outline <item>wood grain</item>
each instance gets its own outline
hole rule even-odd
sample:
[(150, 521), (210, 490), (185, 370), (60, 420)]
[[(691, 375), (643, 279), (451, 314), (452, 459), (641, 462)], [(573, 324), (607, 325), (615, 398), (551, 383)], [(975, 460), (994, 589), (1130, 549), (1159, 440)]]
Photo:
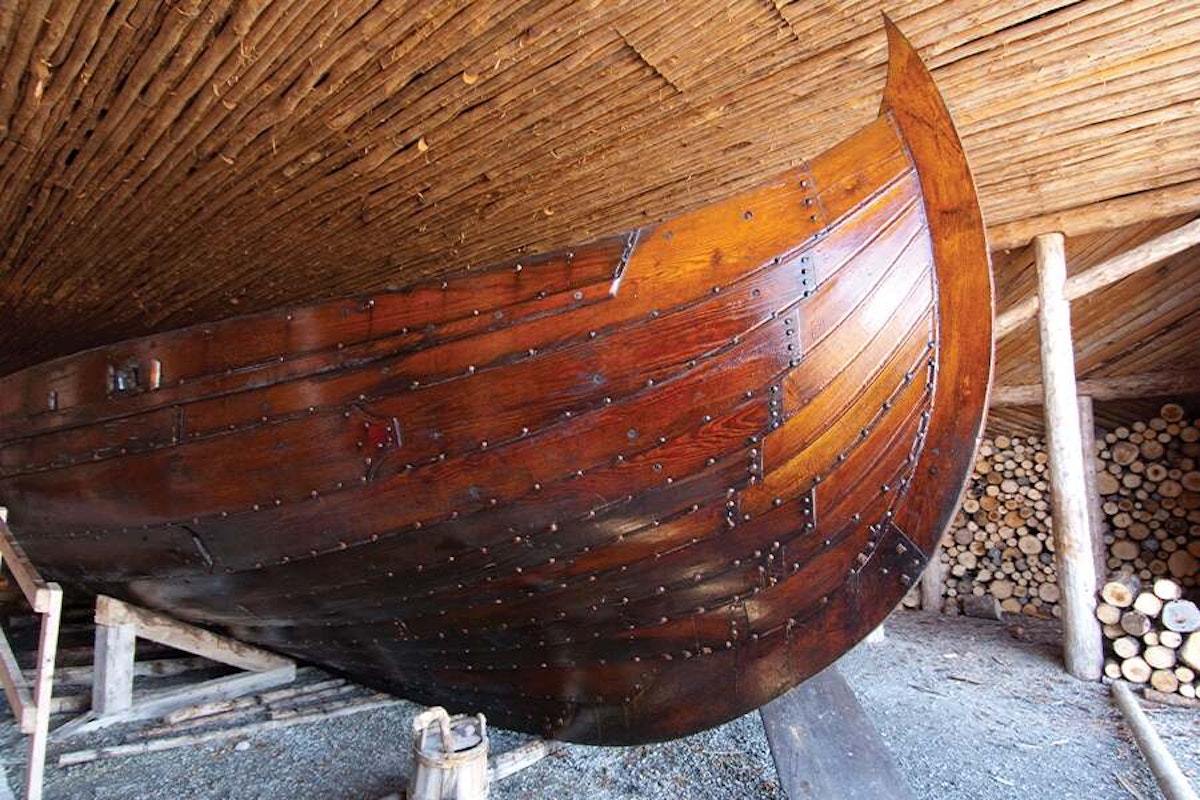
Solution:
[(0, 30), (0, 278), (7, 323), (0, 332), (0, 373), (130, 337), (357, 293), (373, 293), (531, 252), (550, 252), (616, 230), (634, 229), (738, 193), (830, 146), (872, 119), (885, 72), (885, 41), (877, 23), (882, 8), (897, 17), (930, 64), (960, 125), (989, 228), (1117, 201), (1104, 226), (1196, 209), (1200, 15), (1195, 3), (1044, 0), (979, 0), (652, 2), (449, 2), (432, 9), (371, 2), (161, 0), (11, 0)]
[[(965, 154), (929, 74), (894, 26), (888, 84), (878, 117), (812, 160), (717, 203), (593, 243), (379, 292), (208, 323), (67, 356), (0, 379), (0, 497), (32, 558), (65, 580), (197, 623), (225, 626), (242, 640), (327, 666), (420, 701), (482, 711), (499, 724), (586, 743), (628, 743), (682, 736), (754, 709), (819, 671), (873, 629), (915, 581), (953, 512), (976, 446), (990, 382), (992, 295), (983, 224)], [(309, 54), (331, 82), (359, 56), (332, 42), (335, 54)], [(183, 46), (190, 20), (179, 15), (162, 50)], [(620, 44), (657, 63), (655, 44), (632, 35)], [(672, 85), (687, 86), (696, 77), (662, 63)], [(236, 163), (255, 147), (253, 138), (225, 154)]]

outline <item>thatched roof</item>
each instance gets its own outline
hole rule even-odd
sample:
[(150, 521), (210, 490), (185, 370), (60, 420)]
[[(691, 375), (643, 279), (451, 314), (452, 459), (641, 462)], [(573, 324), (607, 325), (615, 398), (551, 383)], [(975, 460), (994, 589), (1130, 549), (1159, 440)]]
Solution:
[[(705, 204), (809, 157), (875, 116), (886, 58), (879, 1), (421, 3), (284, 1), (19, 0), (0, 9), (0, 283), (7, 320), (0, 330), (0, 373), (46, 358), (151, 331), (319, 298), (404, 284), (416, 278), (590, 239)], [(1104, 224), (1133, 226), (1071, 239), (1077, 266), (1173, 224), (1159, 219), (1200, 210), (1200, 6), (1195, 3), (1043, 0), (899, 1), (886, 7), (929, 63), (956, 119), (976, 175), (986, 219), (997, 243), (1014, 248), (1041, 225), (1067, 227), (1098, 204), (1116, 199)], [(1109, 290), (1078, 311), (1083, 372), (1149, 371), (1188, 359), (1200, 327), (1200, 291), (1193, 252)], [(1000, 346), (1000, 381), (1036, 381), (1036, 330), (1032, 326)], [(1031, 290), (1029, 256), (1019, 248), (996, 259), (1001, 308)]]

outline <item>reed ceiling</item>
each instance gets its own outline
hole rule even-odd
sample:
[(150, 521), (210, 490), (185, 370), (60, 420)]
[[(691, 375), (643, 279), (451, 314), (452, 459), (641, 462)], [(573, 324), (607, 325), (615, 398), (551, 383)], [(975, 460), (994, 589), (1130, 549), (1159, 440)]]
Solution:
[[(1167, 372), (1196, 372), (1200, 367), (1200, 248), (1192, 248), (1070, 304), (1078, 377), (1088, 379)], [(1067, 239), (1068, 274), (1077, 274), (1194, 218), (1183, 215)], [(1021, 385), (1041, 383), (1037, 322), (1032, 320), (996, 344), (996, 384)], [(992, 254), (999, 312), (1003, 312), (1036, 291), (1036, 271), (1031, 247)], [(1155, 417), (1163, 398), (1137, 398), (1098, 404), (1097, 423), (1110, 428), (1127, 420)], [(1040, 433), (1042, 426), (1040, 407), (992, 409), (988, 423), (994, 432)]]
[[(884, 78), (884, 38), (876, 0), (745, 0), (401, 3), (376, 0), (11, 0), (0, 7), (0, 292), (7, 320), (0, 328), (0, 371), (134, 335), (324, 297), (401, 285), (418, 278), (578, 242), (690, 209), (753, 184), (823, 149), (875, 116)], [(1122, 197), (1200, 208), (1200, 3), (1171, 0), (897, 0), (886, 7), (929, 63), (964, 137), (989, 228)], [(1077, 304), (1081, 370), (1096, 375), (1143, 372), (1189, 362), (1200, 333), (1200, 292), (1194, 251)], [(1074, 270), (1181, 221), (1168, 218), (1071, 240)], [(1004, 383), (1037, 381), (1036, 335), (1030, 326), (1001, 343), (997, 375)], [(996, 255), (1001, 309), (1032, 290), (1030, 257), (1023, 249)]]

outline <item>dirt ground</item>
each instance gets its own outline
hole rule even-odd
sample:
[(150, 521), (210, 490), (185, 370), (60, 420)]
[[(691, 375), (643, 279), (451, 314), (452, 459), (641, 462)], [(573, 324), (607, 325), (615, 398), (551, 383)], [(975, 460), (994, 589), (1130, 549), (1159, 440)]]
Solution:
[[(1064, 675), (1059, 664), (1054, 624), (1022, 621), (1005, 624), (901, 611), (890, 618), (882, 644), (862, 644), (839, 663), (918, 797), (945, 800), (962, 798), (1116, 800), (1159, 797), (1151, 777), (1101, 685), (1080, 683)], [(47, 775), (47, 798), (262, 798), (268, 800), (378, 798), (403, 787), (413, 706), (407, 704), (317, 724), (257, 735), (246, 740), (67, 767), (53, 765), (59, 752), (118, 741), (120, 733), (52, 745)], [(495, 800), (538, 798), (595, 798), (602, 800), (681, 798), (782, 798), (758, 715), (753, 713), (715, 729), (666, 744), (627, 748), (568, 747), (492, 788)], [(1154, 723), (1186, 773), (1197, 783), (1200, 769), (1200, 711), (1150, 708)], [(0, 730), (0, 762), (17, 794), (23, 778), (24, 744), (10, 722)], [(502, 752), (526, 740), (522, 735), (492, 730), (492, 751)]]

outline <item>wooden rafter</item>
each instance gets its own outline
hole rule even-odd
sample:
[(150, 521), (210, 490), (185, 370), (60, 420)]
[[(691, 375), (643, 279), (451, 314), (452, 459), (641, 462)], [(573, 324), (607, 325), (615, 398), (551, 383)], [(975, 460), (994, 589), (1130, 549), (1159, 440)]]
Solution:
[[(1065, 296), (1068, 301), (1080, 298), (1160, 262), (1169, 257), (1200, 243), (1200, 218), (1124, 252), (1068, 279), (1065, 286)], [(994, 338), (999, 339), (1015, 331), (1022, 325), (1036, 316), (1039, 302), (1037, 296), (1030, 296), (997, 317)]]
[[(1200, 394), (1200, 370), (1146, 373), (1122, 376), (1078, 380), (1077, 393), (1101, 401), (1110, 401), (1169, 395)], [(1045, 393), (1041, 383), (1033, 384), (998, 386), (993, 388), (990, 403), (991, 408), (1041, 405)]]
[(1035, 235), (1048, 230), (1059, 231), (1070, 237), (1100, 232), (1179, 215), (1200, 211), (1200, 180), (1192, 180), (1161, 188), (1013, 221), (989, 227), (988, 232), (989, 245), (993, 251), (1018, 248), (1029, 244)]

